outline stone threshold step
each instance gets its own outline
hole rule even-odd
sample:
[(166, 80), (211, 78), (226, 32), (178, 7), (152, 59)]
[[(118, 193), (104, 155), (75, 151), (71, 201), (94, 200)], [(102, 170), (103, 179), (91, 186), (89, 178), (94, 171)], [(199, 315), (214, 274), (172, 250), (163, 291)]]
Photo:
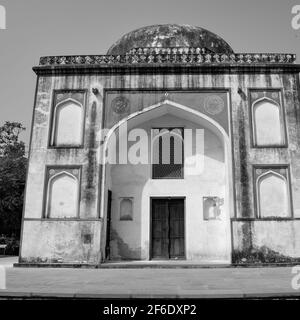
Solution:
[(68, 263), (15, 263), (14, 262), (13, 267), (20, 268), (97, 268), (100, 266), (96, 264), (92, 264)]
[(8, 299), (10, 300), (14, 299), (21, 300), (38, 300), (49, 299), (70, 300), (101, 299), (105, 300), (110, 299), (158, 299), (162, 300), (175, 299), (198, 299), (203, 300), (214, 299), (258, 299), (262, 300), (277, 299), (299, 299), (300, 293), (298, 292), (263, 292), (253, 292), (249, 293), (245, 292), (237, 291), (229, 293), (225, 290), (214, 290), (214, 292), (208, 293), (204, 292), (192, 293), (163, 294), (159, 293), (158, 294), (152, 293), (147, 294), (131, 293), (124, 294), (112, 293), (98, 293), (94, 292), (84, 293), (63, 293), (59, 292), (55, 293), (39, 292), (29, 292), (11, 291), (0, 292), (0, 300)]
[(299, 263), (271, 263), (249, 264), (214, 264), (192, 263), (173, 262), (169, 263), (163, 262), (159, 263), (159, 262), (105, 262), (98, 265), (97, 264), (63, 263), (17, 263), (13, 264), (14, 267), (19, 268), (78, 268), (109, 269), (171, 269), (191, 269), (212, 268), (210, 269), (219, 268), (253, 268), (276, 267), (291, 267), (296, 265), (300, 265)]

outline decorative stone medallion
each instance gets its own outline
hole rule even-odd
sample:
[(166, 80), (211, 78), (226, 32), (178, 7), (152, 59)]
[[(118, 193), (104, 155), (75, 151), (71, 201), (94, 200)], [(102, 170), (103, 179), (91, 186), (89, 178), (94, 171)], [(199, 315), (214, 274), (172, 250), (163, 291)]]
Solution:
[(120, 114), (122, 114), (128, 111), (129, 107), (129, 100), (126, 98), (122, 96), (121, 96), (114, 98), (111, 104), (112, 109), (115, 113)]
[(222, 98), (216, 95), (211, 95), (206, 98), (204, 104), (204, 108), (208, 114), (215, 115), (221, 113), (224, 109), (224, 102)]

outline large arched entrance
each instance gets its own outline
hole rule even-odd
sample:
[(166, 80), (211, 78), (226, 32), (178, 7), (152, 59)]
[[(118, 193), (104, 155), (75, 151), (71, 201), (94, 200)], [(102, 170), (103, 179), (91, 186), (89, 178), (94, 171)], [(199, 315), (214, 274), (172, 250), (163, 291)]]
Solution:
[[(172, 101), (166, 100), (158, 104), (149, 107), (130, 115), (111, 128), (104, 139), (104, 150), (117, 150), (114, 156), (117, 163), (109, 163), (103, 165), (102, 182), (101, 215), (104, 222), (104, 231), (102, 239), (106, 238), (106, 247), (107, 259), (114, 260), (125, 260), (178, 259), (182, 258), (204, 263), (231, 263), (231, 239), (230, 216), (233, 209), (232, 174), (232, 167), (230, 139), (224, 129), (214, 120), (198, 111)], [(182, 129), (184, 133), (183, 160), (182, 169), (184, 174), (179, 177), (153, 177), (153, 155), (155, 151), (153, 144), (153, 129)], [(118, 162), (120, 157), (121, 146), (126, 149), (130, 158), (131, 148), (136, 151), (136, 136), (148, 139), (140, 146), (144, 152), (147, 144), (149, 152), (145, 158), (140, 157), (141, 163)], [(189, 135), (190, 142), (186, 142)], [(108, 155), (103, 153), (103, 158)], [(106, 249), (102, 247), (103, 253)]]

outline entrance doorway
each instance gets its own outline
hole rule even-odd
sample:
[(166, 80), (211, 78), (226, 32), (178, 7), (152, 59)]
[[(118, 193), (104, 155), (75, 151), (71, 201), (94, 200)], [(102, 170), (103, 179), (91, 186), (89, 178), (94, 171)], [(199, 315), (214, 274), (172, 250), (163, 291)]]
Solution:
[(158, 199), (151, 199), (151, 238), (152, 236), (151, 255), (152, 259), (185, 259), (185, 239), (184, 202), (184, 198), (160, 198)]
[[(111, 232), (109, 254), (111, 260), (154, 260), (167, 262), (171, 259), (185, 259), (189, 261), (202, 261), (206, 263), (229, 263), (231, 259), (232, 242), (230, 217), (234, 215), (234, 190), (232, 170), (232, 155), (231, 140), (223, 127), (213, 119), (191, 107), (166, 100), (129, 115), (115, 124), (105, 138), (105, 148), (119, 152), (120, 137), (127, 140), (132, 129), (142, 129), (148, 133), (149, 160), (152, 160), (153, 148), (153, 128), (178, 128), (191, 129), (192, 136), (191, 153), (186, 145), (182, 148), (184, 152), (184, 159), (182, 171), (185, 175), (168, 179), (164, 177), (154, 178), (153, 174), (153, 162), (135, 164), (130, 162), (126, 164), (115, 163), (106, 163), (103, 167), (101, 184), (100, 217), (106, 220), (107, 216), (107, 200), (108, 189), (112, 190), (113, 198), (111, 205)], [(172, 205), (175, 201), (182, 209), (179, 215), (181, 233), (177, 232), (178, 238), (173, 239), (172, 224), (176, 224), (170, 211), (175, 210)], [(163, 216), (165, 220), (161, 219), (157, 210), (167, 211)], [(101, 252), (105, 253), (105, 241), (101, 241)], [(133, 151), (131, 142), (127, 146), (127, 151)], [(103, 152), (103, 164), (107, 154)], [(108, 128), (113, 122), (107, 122)], [(211, 216), (209, 212), (216, 213)], [(113, 117), (111, 121), (117, 121)], [(129, 219), (123, 219), (125, 215)], [(153, 210), (153, 219), (151, 214)]]

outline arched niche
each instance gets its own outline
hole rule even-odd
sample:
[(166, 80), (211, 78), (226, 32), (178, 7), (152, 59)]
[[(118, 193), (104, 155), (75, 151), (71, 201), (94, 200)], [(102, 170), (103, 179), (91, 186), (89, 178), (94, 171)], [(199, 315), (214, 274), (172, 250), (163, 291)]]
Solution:
[(123, 221), (128, 221), (133, 220), (133, 198), (122, 198), (120, 201), (120, 220)]
[(68, 218), (77, 217), (78, 213), (78, 192), (79, 188), (78, 183), (78, 178), (69, 173), (64, 171), (57, 174), (50, 178), (48, 183), (47, 206), (47, 218)]
[(78, 146), (82, 145), (83, 137), (83, 106), (78, 102), (72, 99), (67, 99), (60, 103), (55, 106), (54, 112), (54, 116), (52, 138), (51, 145), (57, 147), (61, 147), (65, 146), (69, 147), (74, 146)]
[(276, 217), (289, 217), (290, 215), (289, 196), (287, 179), (283, 176), (273, 171), (269, 171), (259, 177), (257, 183), (258, 201), (259, 215), (261, 218)]
[(253, 128), (254, 146), (281, 146), (285, 144), (284, 123), (282, 117), (281, 107), (274, 101), (268, 98), (263, 98), (258, 100), (254, 103), (252, 107)]

